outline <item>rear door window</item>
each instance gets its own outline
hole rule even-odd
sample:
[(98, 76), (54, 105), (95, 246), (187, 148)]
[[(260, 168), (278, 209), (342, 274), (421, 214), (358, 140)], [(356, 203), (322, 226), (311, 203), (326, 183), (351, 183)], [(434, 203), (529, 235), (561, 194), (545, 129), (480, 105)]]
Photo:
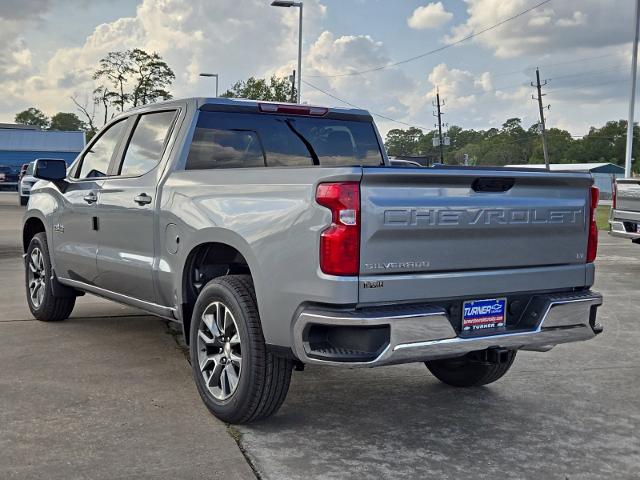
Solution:
[(121, 165), (118, 174), (124, 176), (140, 176), (152, 170), (160, 161), (163, 153), (167, 138), (175, 117), (176, 110), (169, 111), (157, 112), (140, 115), (128, 145)]
[(208, 112), (201, 111), (187, 162), (187, 169), (220, 168), (235, 168), (265, 166), (311, 166), (315, 165), (334, 166), (376, 166), (384, 164), (377, 136), (370, 120), (364, 121), (265, 114)]

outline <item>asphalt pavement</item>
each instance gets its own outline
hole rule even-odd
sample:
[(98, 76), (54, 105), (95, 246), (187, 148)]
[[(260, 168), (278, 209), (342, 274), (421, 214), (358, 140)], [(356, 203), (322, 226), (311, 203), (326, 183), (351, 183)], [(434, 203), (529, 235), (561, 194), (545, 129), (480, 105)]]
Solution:
[(71, 319), (53, 325), (32, 320), (25, 305), (19, 234), (21, 209), (9, 194), (0, 194), (0, 410), (0, 478), (56, 479), (159, 478), (365, 479), (404, 478), (633, 479), (640, 473), (640, 337), (636, 307), (640, 299), (640, 246), (601, 233), (596, 287), (606, 298), (598, 316), (606, 331), (593, 341), (559, 346), (547, 353), (520, 352), (511, 371), (498, 382), (478, 389), (456, 389), (442, 385), (420, 364), (354, 370), (312, 366), (294, 374), (287, 400), (277, 415), (261, 423), (230, 428), (209, 415), (197, 396), (180, 337), (164, 320), (88, 295), (79, 299)]
[(0, 193), (0, 381), (0, 479), (83, 479), (209, 479), (242, 480), (256, 478), (228, 427), (210, 415), (201, 402), (191, 378), (191, 370), (176, 331), (165, 321), (140, 311), (88, 295), (79, 298), (71, 318), (58, 324), (35, 321), (26, 307), (23, 266), (20, 257), (19, 227), (24, 209), (17, 206), (16, 194)]

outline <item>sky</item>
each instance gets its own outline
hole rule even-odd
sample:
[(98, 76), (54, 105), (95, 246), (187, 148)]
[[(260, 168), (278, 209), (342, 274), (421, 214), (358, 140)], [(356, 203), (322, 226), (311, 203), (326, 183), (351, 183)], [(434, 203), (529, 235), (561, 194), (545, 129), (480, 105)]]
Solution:
[[(353, 105), (371, 111), (381, 131), (417, 126), (428, 130), (434, 128), (433, 103), (437, 87), (444, 102), (444, 123), (477, 129), (499, 128), (507, 118), (520, 117), (526, 128), (538, 121), (538, 104), (531, 98), (536, 66), (547, 83), (544, 88), (547, 126), (566, 129), (578, 137), (610, 120), (627, 118), (634, 11), (634, 0), (549, 0), (496, 0), (304, 0), (302, 102), (333, 106)], [(219, 73), (221, 92), (237, 81), (253, 76), (289, 75), (297, 60), (298, 8), (273, 8), (267, 0), (0, 0), (0, 118), (0, 122), (11, 122), (17, 112), (34, 105), (50, 116), (60, 111), (76, 112), (71, 96), (90, 107), (95, 82), (90, 78), (100, 58), (110, 51), (138, 48), (159, 53), (177, 75), (171, 88), (174, 98), (214, 95), (214, 79), (198, 77), (200, 72)]]

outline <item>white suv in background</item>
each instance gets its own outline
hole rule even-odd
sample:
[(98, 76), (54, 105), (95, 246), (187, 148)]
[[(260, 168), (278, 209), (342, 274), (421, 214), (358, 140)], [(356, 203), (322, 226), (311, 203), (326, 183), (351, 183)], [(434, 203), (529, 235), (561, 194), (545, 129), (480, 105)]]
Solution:
[(27, 205), (32, 187), (38, 180), (33, 176), (34, 162), (30, 162), (26, 171), (24, 175), (20, 178), (18, 189), (20, 205), (23, 206)]

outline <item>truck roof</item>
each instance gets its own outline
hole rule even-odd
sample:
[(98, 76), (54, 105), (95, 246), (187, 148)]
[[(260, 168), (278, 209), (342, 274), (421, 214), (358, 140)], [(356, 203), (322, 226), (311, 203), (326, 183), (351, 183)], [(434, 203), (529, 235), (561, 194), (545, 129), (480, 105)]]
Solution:
[(327, 108), (330, 113), (344, 114), (371, 117), (370, 113), (363, 109), (352, 108), (332, 107), (326, 105), (306, 104), (297, 104), (286, 102), (260, 101), (256, 100), (236, 98), (212, 97), (189, 97), (191, 98), (177, 99), (149, 104), (132, 108), (127, 112), (131, 112), (143, 109), (150, 109), (163, 108), (180, 104), (186, 102), (194, 104), (195, 107), (199, 109), (205, 105), (233, 107), (254, 107), (258, 108), (258, 104), (266, 104), (300, 106), (308, 107)]

